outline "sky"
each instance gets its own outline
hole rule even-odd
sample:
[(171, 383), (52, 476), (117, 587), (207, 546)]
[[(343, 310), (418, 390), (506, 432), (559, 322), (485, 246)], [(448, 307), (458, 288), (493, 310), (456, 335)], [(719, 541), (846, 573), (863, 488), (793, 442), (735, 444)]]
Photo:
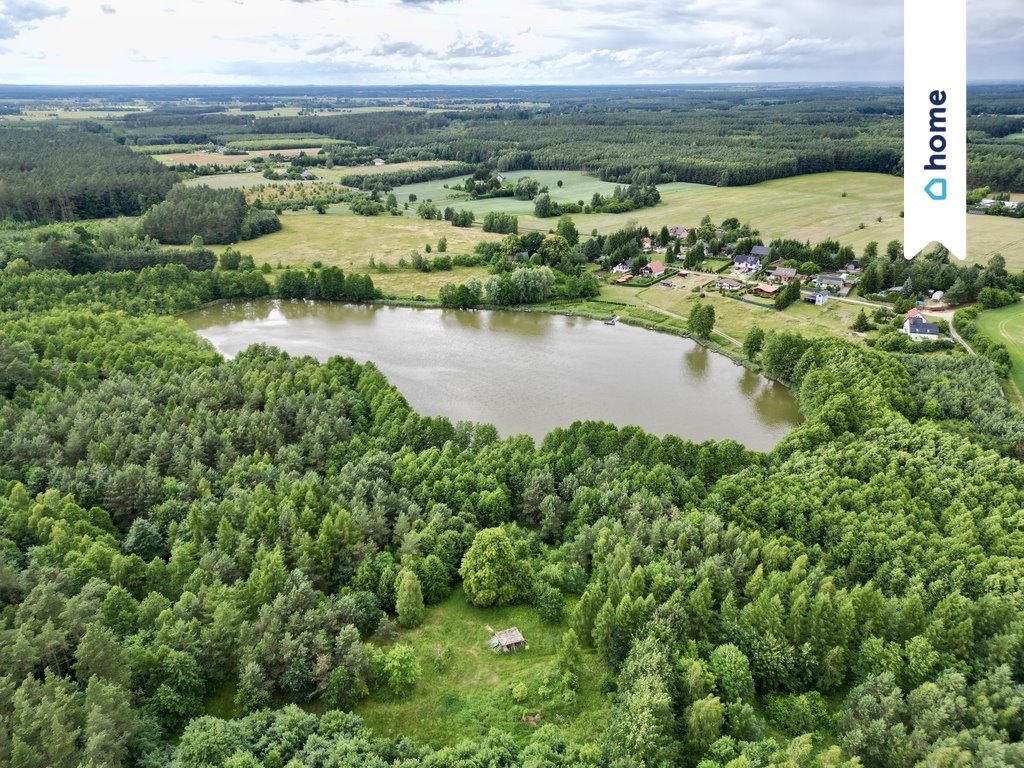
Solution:
[[(0, 0), (0, 82), (15, 84), (315, 84), (319, 85), (689, 83), (826, 81), (901, 81), (903, 5), (892, 0), (545, 0), (103, 0)], [(1024, 81), (1024, 2), (1017, 0), (969, 0), (969, 80)], [(915, 0), (925, 10), (938, 3)]]

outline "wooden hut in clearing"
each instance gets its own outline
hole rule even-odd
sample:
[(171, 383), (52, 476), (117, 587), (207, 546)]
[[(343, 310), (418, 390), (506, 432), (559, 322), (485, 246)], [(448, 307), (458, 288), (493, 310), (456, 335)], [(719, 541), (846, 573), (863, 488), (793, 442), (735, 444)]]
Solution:
[(526, 641), (522, 634), (518, 628), (513, 627), (502, 631), (495, 632), (488, 644), (491, 649), (503, 652), (518, 651), (526, 647)]

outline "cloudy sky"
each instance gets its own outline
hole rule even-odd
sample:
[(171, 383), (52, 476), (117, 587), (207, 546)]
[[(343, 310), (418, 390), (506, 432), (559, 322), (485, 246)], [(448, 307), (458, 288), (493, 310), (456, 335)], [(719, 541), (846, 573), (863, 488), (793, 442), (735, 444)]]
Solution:
[[(0, 82), (68, 84), (509, 84), (674, 83), (772, 81), (894, 81), (902, 79), (902, 3), (886, 0), (441, 0), (33, 0), (0, 0)], [(969, 79), (1024, 81), (1024, 3), (1020, 0), (969, 0)]]

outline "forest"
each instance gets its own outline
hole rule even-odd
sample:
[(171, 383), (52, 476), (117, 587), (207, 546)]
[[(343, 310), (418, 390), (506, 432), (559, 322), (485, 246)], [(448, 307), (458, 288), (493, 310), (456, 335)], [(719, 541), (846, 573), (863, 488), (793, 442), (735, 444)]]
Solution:
[(31, 130), (0, 125), (0, 220), (27, 221), (44, 223), (106, 217), (138, 215), (164, 198), (179, 176), (148, 156), (137, 154), (105, 137), (87, 130), (42, 128)]
[[(244, 299), (272, 292), (261, 271), (242, 259), (222, 259), (219, 270), (170, 264), (129, 271), (69, 271), (16, 258), (0, 274), (0, 587), (0, 765), (33, 766), (650, 766), (1024, 766), (1024, 628), (1021, 617), (1024, 420), (1001, 399), (996, 367), (984, 358), (900, 356), (838, 340), (809, 340), (791, 332), (767, 334), (754, 359), (769, 374), (794, 386), (805, 421), (768, 453), (754, 453), (732, 441), (695, 443), (593, 421), (555, 430), (542, 441), (498, 435), (492, 426), (417, 415), (374, 366), (336, 357), (324, 363), (257, 345), (226, 361), (172, 315), (218, 298)], [(402, 636), (455, 592), (475, 606), (525, 605), (565, 627), (542, 690), (525, 692), (543, 711), (575, 712), (583, 666), (600, 668), (607, 720), (603, 740), (577, 743), (553, 719), (536, 729), (490, 732), (455, 744), (431, 745), (373, 732), (351, 710), (401, 698), (417, 687), (422, 665)], [(553, 291), (551, 263), (571, 269), (571, 222), (561, 221), (558, 236), (509, 236), (488, 248), (501, 268), (482, 291)], [(341, 300), (374, 293), (334, 267), (282, 275), (277, 295)], [(227, 685), (233, 692), (234, 719), (209, 714), (211, 695)], [(518, 692), (496, 690), (493, 707), (516, 707)], [(504, 256), (521, 250), (534, 255), (518, 267)], [(614, 236), (587, 248), (620, 247)]]

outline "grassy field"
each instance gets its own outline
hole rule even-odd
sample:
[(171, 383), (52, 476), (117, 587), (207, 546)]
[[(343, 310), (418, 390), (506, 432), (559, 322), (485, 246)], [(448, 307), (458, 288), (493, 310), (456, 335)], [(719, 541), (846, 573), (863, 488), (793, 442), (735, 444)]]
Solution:
[[(765, 241), (779, 237), (818, 242), (831, 236), (859, 251), (872, 239), (882, 244), (903, 238), (903, 179), (881, 174), (838, 172), (781, 179), (745, 187), (719, 187), (682, 183), (660, 185), (662, 204), (624, 214), (578, 214), (572, 216), (581, 232), (596, 230), (604, 234), (620, 228), (631, 220), (650, 227), (695, 225), (707, 213), (716, 223), (733, 216), (759, 230)], [(1002, 253), (1011, 269), (1024, 270), (1024, 221), (1018, 219), (972, 216), (968, 217), (969, 259), (983, 263), (995, 253)], [(461, 200), (443, 186), (461, 182), (461, 177), (396, 188), (395, 193), (403, 201), (411, 191), (421, 200), (431, 198), (437, 203), (472, 210), (479, 216), (491, 210), (518, 214), (522, 229), (549, 230), (556, 220), (532, 217), (533, 202), (503, 198), (473, 201)], [(608, 195), (616, 186), (574, 171), (522, 171), (506, 174), (510, 180), (527, 174), (549, 185), (554, 200), (588, 200), (595, 191)], [(560, 190), (555, 184), (560, 178), (564, 184)]]
[[(858, 305), (831, 299), (825, 306), (819, 307), (802, 301), (795, 303), (781, 313), (773, 309), (770, 301), (757, 299), (748, 295), (743, 298), (759, 303), (753, 304), (723, 295), (708, 286), (705, 301), (711, 303), (716, 313), (715, 331), (724, 336), (724, 342), (738, 345), (752, 327), (759, 326), (766, 331), (795, 330), (808, 337), (844, 337), (853, 340), (867, 338), (878, 333), (859, 334), (848, 329), (861, 309)], [(608, 286), (602, 288), (601, 298), (626, 305), (625, 315), (649, 321), (654, 319), (641, 313), (661, 312), (668, 318), (667, 322), (682, 321), (689, 316), (693, 306), (699, 300), (699, 292), (694, 290), (714, 282), (714, 276), (692, 273), (686, 277), (673, 277), (671, 288), (658, 284), (639, 290), (624, 286)], [(639, 316), (633, 308), (641, 310)]]
[[(257, 264), (264, 263), (308, 267), (318, 260), (326, 266), (335, 265), (347, 272), (364, 272), (372, 275), (375, 284), (388, 295), (437, 297), (439, 289), (446, 283), (460, 283), (473, 277), (486, 279), (486, 268), (457, 268), (450, 271), (423, 273), (398, 268), (384, 274), (369, 265), (371, 256), (377, 264), (397, 265), (400, 258), (408, 259), (412, 251), (418, 251), (429, 258), (437, 255), (436, 244), (442, 236), (448, 239), (447, 255), (468, 254), (482, 239), (500, 239), (500, 235), (484, 233), (480, 230), (453, 227), (447, 222), (385, 216), (367, 217), (351, 214), (345, 205), (330, 206), (325, 216), (311, 211), (287, 212), (281, 216), (283, 230), (239, 245), (241, 252), (252, 255)], [(431, 255), (424, 252), (427, 242), (435, 249)]]
[(980, 313), (975, 321), (979, 330), (992, 340), (1005, 344), (1009, 351), (1012, 360), (1011, 377), (1019, 392), (1024, 393), (1024, 304), (1019, 303), (1006, 307)]
[[(415, 194), (418, 201), (432, 200), (442, 208), (449, 205), (459, 210), (464, 209), (473, 211), (479, 221), (490, 210), (519, 216), (521, 228), (546, 230), (556, 225), (556, 219), (541, 220), (533, 217), (534, 203), (508, 197), (471, 200), (463, 193), (445, 189), (444, 185), (461, 184), (467, 176), (448, 178), (398, 187), (393, 190), (400, 202), (406, 201), (410, 193)], [(528, 176), (549, 187), (552, 200), (563, 202), (583, 200), (588, 203), (595, 191), (608, 196), (613, 192), (616, 185), (576, 171), (533, 171), (510, 172), (503, 175), (505, 179), (513, 182), (521, 177)], [(623, 226), (627, 217), (623, 216), (619, 222), (613, 229)], [(588, 216), (574, 216), (574, 219), (583, 220)], [(563, 181), (563, 188), (556, 187), (559, 180)], [(581, 226), (581, 231), (590, 232), (589, 225), (585, 230)], [(408, 215), (415, 215), (414, 209)]]
[(181, 152), (165, 154), (157, 154), (151, 155), (154, 159), (166, 165), (190, 164), (203, 165), (230, 166), (245, 164), (251, 157), (247, 154), (222, 154), (215, 152), (193, 151), (195, 152)]
[[(375, 732), (392, 737), (404, 737), (438, 746), (453, 744), (464, 738), (484, 736), (492, 728), (499, 728), (521, 741), (527, 741), (534, 727), (521, 721), (524, 714), (541, 714), (540, 724), (556, 723), (569, 737), (579, 742), (599, 742), (607, 722), (607, 701), (599, 691), (600, 678), (608, 671), (592, 652), (585, 651), (576, 705), (549, 706), (537, 692), (545, 676), (555, 668), (559, 640), (566, 627), (542, 624), (533, 608), (522, 606), (484, 609), (471, 606), (460, 589), (442, 604), (430, 608), (423, 626), (400, 634), (397, 642), (412, 645), (424, 673), (413, 691), (395, 702), (382, 694), (373, 695), (354, 710)], [(489, 626), (496, 630), (519, 627), (530, 647), (518, 653), (501, 654), (488, 650)], [(446, 645), (452, 650), (447, 669), (439, 670), (434, 663), (435, 650)], [(528, 697), (519, 705), (512, 700), (511, 687), (520, 682), (527, 686)]]

